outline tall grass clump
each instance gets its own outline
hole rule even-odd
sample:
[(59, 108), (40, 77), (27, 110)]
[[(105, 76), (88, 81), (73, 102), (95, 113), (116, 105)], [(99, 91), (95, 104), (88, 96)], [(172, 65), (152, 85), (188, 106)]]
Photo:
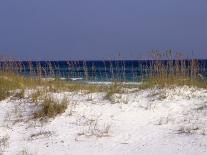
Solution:
[(108, 87), (106, 90), (106, 94), (104, 98), (105, 99), (110, 101), (114, 101), (113, 100), (112, 98), (114, 94), (119, 93), (120, 93), (122, 89), (121, 88), (123, 87), (122, 83), (115, 81), (113, 81)]
[(51, 96), (47, 96), (43, 101), (42, 106), (41, 104), (41, 109), (37, 112), (36, 112), (34, 116), (36, 117), (34, 118), (52, 118), (58, 115), (59, 114), (60, 114), (64, 113), (67, 108), (68, 104), (68, 100), (65, 98), (60, 102), (54, 100)]
[(144, 69), (142, 70), (147, 70), (148, 68), (148, 71), (143, 80), (143, 84), (139, 86), (141, 86), (141, 88), (151, 88), (156, 86), (163, 87), (175, 85), (176, 86), (181, 86), (185, 85), (190, 86), (202, 88), (207, 88), (206, 82), (201, 72), (200, 71), (200, 65), (198, 60), (196, 59), (183, 59), (181, 55), (182, 54), (177, 54), (173, 55), (172, 51), (168, 51), (163, 53), (161, 52), (154, 52), (154, 60), (151, 61), (148, 65), (143, 67)]

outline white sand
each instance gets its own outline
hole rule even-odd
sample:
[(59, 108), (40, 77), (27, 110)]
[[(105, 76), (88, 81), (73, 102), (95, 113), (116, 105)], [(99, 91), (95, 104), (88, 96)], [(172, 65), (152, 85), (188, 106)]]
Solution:
[(55, 98), (60, 99), (66, 96), (70, 101), (68, 108), (65, 113), (49, 120), (49, 122), (40, 122), (30, 119), (32, 111), (36, 109), (35, 105), (27, 100), (14, 100), (8, 99), (0, 102), (0, 152), (11, 155), (20, 154), (26, 151), (28, 154), (43, 155), (53, 154), (60, 155), (153, 155), (202, 155), (207, 155), (207, 90), (184, 87), (178, 87), (170, 89), (158, 89), (139, 91), (121, 94), (116, 94), (113, 99), (113, 103), (104, 99), (104, 93), (87, 94), (74, 92), (74, 93), (67, 92), (59, 94), (52, 94)]

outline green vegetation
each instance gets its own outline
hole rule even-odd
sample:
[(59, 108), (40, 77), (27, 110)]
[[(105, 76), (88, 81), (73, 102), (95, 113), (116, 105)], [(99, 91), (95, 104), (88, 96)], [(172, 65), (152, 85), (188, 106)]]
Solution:
[(40, 90), (38, 90), (31, 95), (31, 99), (33, 103), (36, 103), (41, 96), (43, 96), (44, 92)]
[[(154, 59), (150, 65), (148, 66), (144, 66), (143, 70), (149, 70), (149, 71), (145, 78), (140, 86), (141, 89), (151, 88), (156, 86), (160, 87), (173, 86), (171, 85), (177, 86), (181, 86), (185, 85), (194, 87), (203, 88), (207, 88), (207, 84), (206, 81), (202, 75), (201, 76), (200, 69), (201, 69), (199, 65), (198, 60), (194, 59), (189, 60), (183, 59), (181, 54), (176, 52), (174, 56), (172, 52), (173, 51), (161, 52), (157, 52), (157, 51), (153, 53), (154, 55)], [(168, 60), (169, 61), (164, 61), (164, 60)]]
[[(45, 80), (33, 77), (34, 78), (28, 77), (26, 77), (10, 73), (1, 73), (0, 76), (0, 100), (3, 100), (8, 97), (14, 95), (15, 97), (22, 98), (24, 97), (24, 90), (27, 89), (37, 89), (38, 91), (32, 95), (32, 102), (36, 102), (38, 98), (38, 96), (45, 92), (40, 91), (39, 88), (43, 88), (40, 90), (44, 90), (46, 92), (52, 92), (71, 91), (77, 91), (96, 92), (104, 91), (108, 88), (106, 86), (100, 85), (91, 84), (83, 83), (79, 83), (62, 80), (58, 79), (52, 80)], [(16, 93), (14, 91), (19, 90), (17, 89), (21, 90)]]
[(14, 90), (15, 90), (22, 87), (22, 83), (21, 80), (16, 78), (9, 75), (4, 75), (0, 74), (0, 100), (2, 100), (10, 96), (11, 95), (11, 91)]
[(171, 75), (167, 75), (169, 76), (161, 77), (150, 77), (144, 81), (143, 82), (139, 87), (142, 89), (152, 88), (157, 86), (163, 88), (163, 87), (174, 86), (183, 86), (185, 85), (191, 87), (203, 88), (207, 88), (207, 84), (206, 81), (198, 77), (192, 78), (182, 76), (184, 77), (179, 77)]
[(113, 101), (112, 96), (116, 93), (120, 93), (122, 89), (124, 86), (122, 83), (118, 82), (114, 81), (116, 82), (112, 82), (112, 85), (111, 83), (106, 91), (106, 96), (104, 98), (107, 100)]
[(41, 106), (42, 106), (40, 111), (36, 112), (35, 114), (35, 118), (46, 118), (46, 117), (50, 118), (54, 117), (59, 114), (64, 113), (67, 108), (68, 104), (68, 100), (65, 98), (60, 102), (55, 101), (52, 97), (48, 96), (44, 99), (44, 100)]
[(81, 82), (77, 83), (77, 82), (68, 81), (56, 79), (55, 80), (45, 81), (44, 85), (49, 87), (49, 91), (53, 92), (62, 91), (85, 91), (93, 93), (94, 92), (100, 92), (106, 90), (107, 87), (102, 85), (89, 84)]
[[(155, 51), (153, 54), (153, 58), (150, 64), (148, 63), (143, 63), (143, 66), (141, 66), (141, 85), (128, 85), (121, 82), (116, 82), (119, 80), (114, 78), (112, 84), (108, 85), (89, 84), (82, 82), (76, 82), (58, 79), (48, 80), (50, 79), (43, 79), (45, 74), (47, 78), (47, 73), (52, 76), (56, 70), (52, 66), (48, 61), (49, 71), (45, 71), (40, 64), (33, 68), (32, 62), (28, 62), (30, 68), (31, 76), (23, 76), (21, 71), (24, 66), (20, 62), (10, 61), (5, 61), (4, 65), (0, 67), (0, 100), (3, 100), (10, 96), (12, 96), (20, 98), (24, 98), (24, 90), (26, 89), (39, 90), (32, 94), (31, 98), (32, 102), (38, 102), (39, 98), (48, 92), (77, 91), (82, 91), (87, 93), (100, 92), (106, 92), (105, 99), (111, 100), (112, 96), (116, 93), (120, 93), (124, 88), (135, 88), (135, 87), (143, 89), (152, 88), (157, 86), (160, 87), (164, 87), (173, 85), (178, 86), (182, 86), (184, 85), (202, 88), (207, 88), (206, 82), (200, 73), (199, 63), (196, 59), (192, 59), (187, 61), (178, 52), (173, 55), (172, 51), (163, 52), (159, 52)], [(85, 67), (84, 71), (89, 71)], [(111, 71), (113, 74), (113, 65)], [(88, 76), (88, 72), (84, 74)], [(70, 67), (75, 66), (70, 64)], [(19, 92), (15, 93), (17, 89)], [(167, 62), (162, 60), (168, 60)], [(112, 77), (116, 77), (113, 75), (112, 73)]]
[[(30, 88), (35, 87), (42, 84), (41, 83), (40, 80), (29, 78), (27, 78), (23, 76), (17, 75), (13, 73), (0, 73), (0, 100), (2, 100), (12, 95), (14, 95), (14, 97), (23, 98), (24, 96), (24, 89), (26, 88)], [(14, 91), (19, 89), (21, 91), (19, 91), (15, 93)]]

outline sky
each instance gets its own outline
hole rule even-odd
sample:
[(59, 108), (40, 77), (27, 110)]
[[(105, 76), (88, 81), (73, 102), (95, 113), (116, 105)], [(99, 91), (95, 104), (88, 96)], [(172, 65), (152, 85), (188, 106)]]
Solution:
[(75, 60), (79, 59), (96, 60), (109, 59), (117, 57), (124, 59), (140, 59), (147, 56), (153, 50), (159, 50), (163, 51), (169, 49), (176, 51), (183, 52), (183, 55), (191, 55), (193, 50), (195, 57), (203, 58), (207, 58), (207, 0), (0, 0), (0, 55), (6, 55), (10, 57), (21, 59), (41, 59), (43, 60), (48, 59), (63, 60), (68, 59)]

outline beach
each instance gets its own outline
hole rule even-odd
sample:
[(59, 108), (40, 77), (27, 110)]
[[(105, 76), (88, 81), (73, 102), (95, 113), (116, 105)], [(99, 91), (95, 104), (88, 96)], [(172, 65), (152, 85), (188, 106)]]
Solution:
[(176, 154), (181, 155), (187, 154), (192, 155), (196, 154), (203, 155), (207, 153), (206, 127), (207, 127), (207, 89), (184, 86), (174, 86), (163, 88), (154, 88), (141, 90), (136, 88), (126, 88), (120, 93), (113, 94), (110, 99), (105, 98), (106, 93), (102, 92), (95, 92), (91, 93), (86, 91), (60, 92), (50, 93), (55, 100), (61, 100), (66, 97), (68, 100), (68, 106), (65, 112), (55, 117), (44, 120), (39, 120), (33, 119), (33, 113), (38, 107), (38, 103), (31, 102), (29, 95), (36, 90), (25, 90), (25, 98), (21, 99), (10, 97), (0, 102), (0, 138), (1, 150), (3, 154), (35, 154), (39, 155), (48, 154), (71, 154), (80, 155), (84, 154), (91, 155), (114, 155), (118, 154), (143, 155), (153, 154), (157, 155), (164, 154), (172, 155)]

